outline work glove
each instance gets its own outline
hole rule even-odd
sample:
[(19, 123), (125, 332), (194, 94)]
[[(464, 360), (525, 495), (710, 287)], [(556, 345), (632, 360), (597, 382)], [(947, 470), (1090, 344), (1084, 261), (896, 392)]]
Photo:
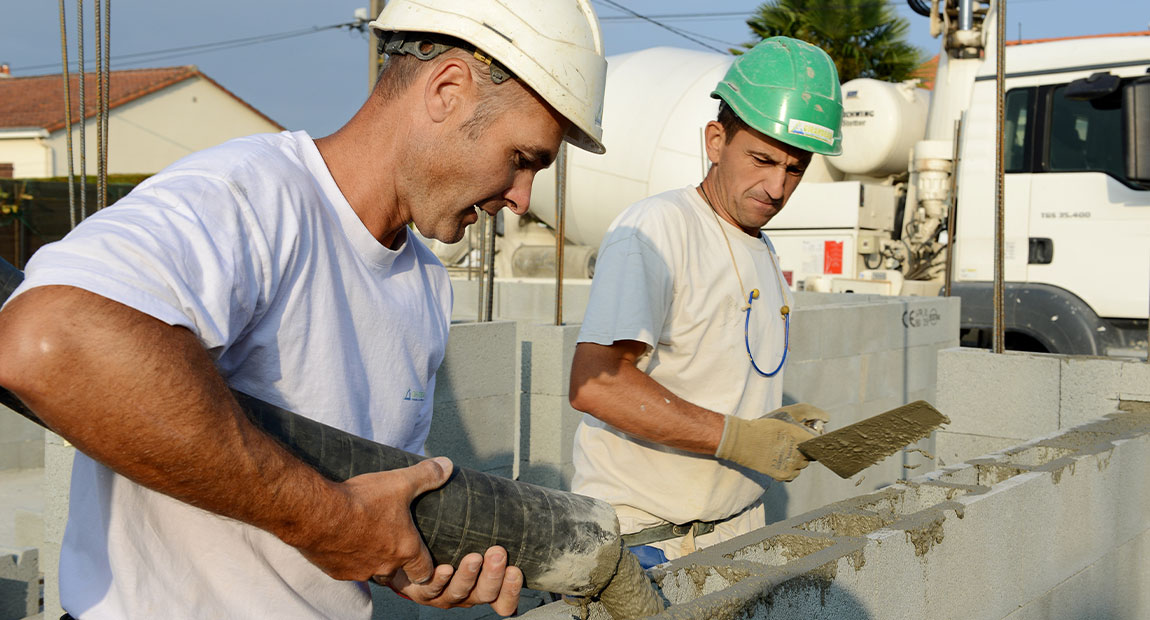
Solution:
[(813, 427), (829, 421), (829, 415), (824, 411), (803, 402), (776, 410), (759, 419), (747, 420), (731, 416), (725, 418), (723, 436), (714, 456), (731, 461), (767, 475), (777, 480), (786, 482), (795, 479), (810, 462), (798, 449), (799, 444), (819, 434)]

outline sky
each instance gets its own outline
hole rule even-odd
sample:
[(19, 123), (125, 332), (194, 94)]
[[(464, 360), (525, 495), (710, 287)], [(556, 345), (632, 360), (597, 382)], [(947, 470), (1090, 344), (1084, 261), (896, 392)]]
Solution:
[[(160, 0), (115, 0), (112, 4), (111, 48), (113, 69), (192, 65), (285, 127), (306, 130), (316, 137), (333, 132), (357, 110), (367, 93), (368, 35), (350, 28), (315, 29), (354, 21), (356, 9), (370, 5), (368, 0), (204, 0), (177, 3)], [(761, 0), (592, 0), (601, 21), (608, 56), (662, 45), (705, 50), (704, 44), (723, 51), (753, 38), (746, 22)], [(1007, 0), (1007, 37), (1023, 39), (1150, 30), (1150, 0)], [(51, 0), (0, 0), (0, 63), (8, 63), (14, 76), (61, 72), (59, 3)], [(929, 36), (929, 20), (912, 12), (904, 0), (892, 0), (897, 14), (909, 20), (911, 42), (928, 57), (938, 52), (939, 42)], [(76, 68), (76, 0), (65, 0), (70, 62)], [(86, 61), (95, 60), (95, 38), (92, 31), (94, 0), (84, 1)], [(613, 5), (620, 5), (690, 34), (688, 38), (626, 13)], [(233, 40), (236, 46), (204, 46)], [(199, 47), (162, 53), (155, 51)]]

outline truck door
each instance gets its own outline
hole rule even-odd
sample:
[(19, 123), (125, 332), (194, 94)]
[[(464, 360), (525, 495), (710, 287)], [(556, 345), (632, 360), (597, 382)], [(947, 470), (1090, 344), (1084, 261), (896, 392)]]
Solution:
[(1123, 116), (1121, 87), (1112, 93), (1088, 99), (1067, 97), (1067, 83), (1024, 89), (1034, 95), (1034, 118), (1026, 150), (1016, 162), (1019, 169), (1031, 170), (1027, 281), (1054, 285), (1081, 297), (1101, 318), (1145, 318), (1150, 277), (1150, 191), (1126, 179), (1123, 149)]

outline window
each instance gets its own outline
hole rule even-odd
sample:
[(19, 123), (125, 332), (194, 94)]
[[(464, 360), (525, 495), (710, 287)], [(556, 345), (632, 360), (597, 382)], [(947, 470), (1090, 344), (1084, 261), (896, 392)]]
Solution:
[(1005, 146), (1004, 159), (1005, 173), (1030, 171), (1031, 167), (1028, 127), (1034, 96), (1034, 88), (1007, 91), (1005, 99), (1005, 117), (1004, 138)]
[(1068, 100), (1064, 95), (1066, 86), (1059, 86), (1053, 90), (1051, 102), (1048, 170), (1055, 172), (1094, 171), (1107, 173), (1118, 179), (1124, 179), (1121, 103), (1121, 91), (1089, 101)]

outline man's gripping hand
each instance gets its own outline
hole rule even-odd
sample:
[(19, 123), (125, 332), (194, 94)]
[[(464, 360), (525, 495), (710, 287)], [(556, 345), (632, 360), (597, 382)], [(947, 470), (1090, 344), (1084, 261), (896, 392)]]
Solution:
[(518, 568), (507, 566), (507, 553), (501, 548), (492, 546), (482, 558), (477, 553), (466, 556), (457, 571), (449, 565), (435, 566), (412, 519), (411, 506), (416, 497), (441, 486), (449, 479), (453, 466), (449, 459), (439, 457), (426, 460), (408, 468), (360, 475), (339, 484), (346, 506), (322, 518), (324, 525), (322, 534), (305, 543), (289, 540), (306, 558), (333, 578), (362, 581), (372, 579), (421, 604), (444, 608), (489, 603), (497, 613), (508, 615), (516, 611), (524, 577)]
[(719, 458), (729, 460), (784, 482), (792, 480), (809, 464), (809, 459), (798, 450), (798, 444), (817, 435), (813, 427), (829, 420), (829, 416), (822, 410), (806, 404), (788, 406), (755, 420), (746, 420), (731, 416), (725, 416), (723, 434), (715, 455)]

